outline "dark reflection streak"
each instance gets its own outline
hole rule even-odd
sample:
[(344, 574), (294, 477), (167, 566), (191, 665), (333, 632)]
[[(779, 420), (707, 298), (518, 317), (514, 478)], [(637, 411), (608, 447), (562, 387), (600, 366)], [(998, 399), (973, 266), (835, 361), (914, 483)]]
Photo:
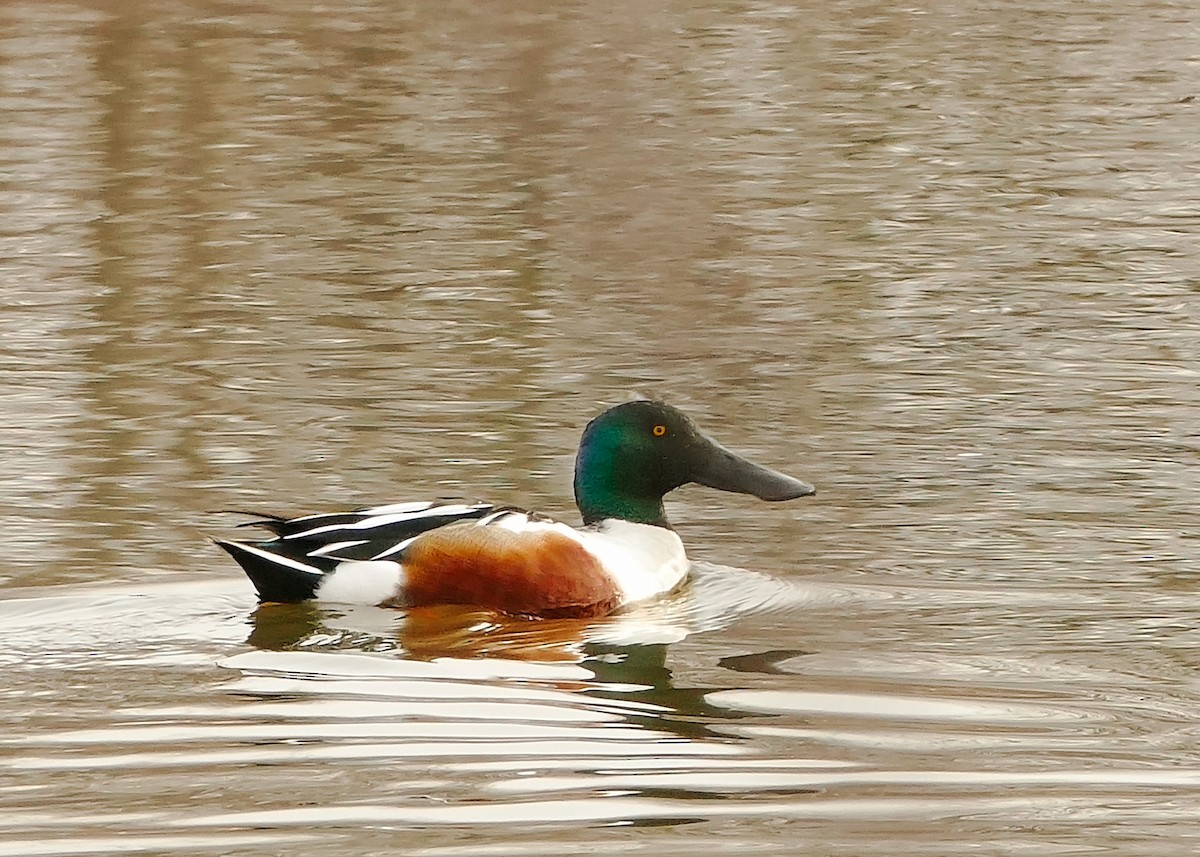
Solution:
[(209, 387), (192, 367), (202, 366), (213, 354), (207, 320), (211, 303), (205, 293), (213, 278), (210, 271), (218, 266), (211, 225), (216, 213), (206, 200), (218, 183), (220, 167), (216, 154), (218, 116), (210, 90), (222, 76), (212, 62), (206, 61), (204, 44), (205, 28), (190, 24), (181, 24), (179, 36), (179, 63), (181, 74), (182, 102), (175, 131), (179, 139), (172, 154), (177, 166), (170, 172), (181, 178), (179, 192), (183, 241), (165, 312), (176, 318), (188, 343), (190, 380), (189, 394), (178, 397), (182, 409), (173, 446), (176, 461), (187, 466), (187, 480), (197, 482), (206, 469), (203, 456), (204, 430), (195, 418), (197, 412), (214, 413), (220, 409), (207, 391)]
[(247, 643), (256, 648), (269, 651), (284, 651), (295, 650), (301, 641), (317, 633), (321, 628), (322, 612), (311, 602), (297, 604), (259, 605), (249, 620), (252, 627)]
[(513, 26), (509, 43), (519, 46), (507, 59), (505, 81), (505, 97), (499, 101), (508, 111), (507, 121), (502, 123), (505, 132), (500, 139), (506, 157), (523, 192), (517, 212), (527, 233), (518, 269), (521, 273), (519, 281), (528, 286), (530, 296), (535, 294), (547, 261), (549, 219), (545, 209), (547, 172), (551, 163), (544, 155), (544, 140), (555, 128), (550, 118), (556, 114), (549, 107), (546, 57), (560, 50), (555, 28), (549, 25), (552, 16), (543, 11)]
[[(685, 801), (689, 800), (710, 801), (714, 798), (712, 791), (697, 790), (680, 788), (647, 788), (636, 791), (638, 795), (643, 797), (660, 799), (666, 801)], [(788, 786), (772, 788), (768, 787), (755, 787), (753, 791), (754, 796), (759, 797), (770, 795), (776, 795), (783, 797), (807, 796), (821, 794), (819, 789)]]
[[(495, 123), (504, 130), (499, 141), (514, 188), (520, 192), (512, 213), (514, 230), (521, 229), (521, 238), (509, 264), (516, 273), (512, 286), (524, 306), (541, 314), (541, 322), (526, 313), (519, 321), (526, 358), (519, 361), (522, 389), (531, 393), (547, 389), (547, 379), (561, 374), (562, 364), (552, 349), (559, 335), (554, 325), (553, 291), (546, 281), (550, 254), (549, 219), (545, 210), (547, 173), (553, 163), (545, 156), (545, 139), (552, 129), (546, 57), (559, 49), (554, 15), (541, 7), (527, 15), (507, 19), (506, 43), (513, 46), (497, 76), (506, 96), (495, 100), (495, 110), (506, 112)], [(544, 419), (522, 421), (518, 449), (531, 451), (545, 448)], [(529, 468), (545, 468), (545, 462), (529, 460)]]
[[(333, 152), (307, 154), (295, 166), (304, 173), (336, 178), (345, 190), (316, 201), (331, 208), (331, 221), (340, 224), (336, 231), (312, 235), (314, 244), (331, 259), (331, 265), (310, 273), (366, 297), (390, 272), (395, 260), (393, 226), (401, 211), (381, 212), (377, 195), (356, 193), (351, 189), (365, 185), (363, 166), (382, 163), (401, 180), (406, 165), (400, 154), (381, 156), (393, 143), (404, 140), (399, 118), (388, 105), (389, 97), (406, 84), (394, 78), (394, 70), (404, 68), (411, 58), (402, 11), (357, 9), (354, 19), (359, 26), (349, 29), (327, 27), (322, 15), (298, 12), (285, 36), (294, 39), (310, 62), (321, 65), (325, 89), (320, 98), (306, 99), (302, 114), (310, 110), (321, 126), (321, 135), (340, 144)], [(400, 315), (396, 302), (408, 299), (403, 293), (383, 288), (378, 299), (390, 304), (387, 314)], [(360, 320), (344, 319), (351, 328)]]
[(790, 672), (780, 668), (780, 664), (786, 661), (813, 653), (795, 649), (776, 649), (757, 653), (722, 658), (718, 662), (718, 666), (739, 672), (766, 674), (786, 674)]
[[(629, 722), (650, 729), (665, 731), (690, 739), (717, 738), (725, 742), (732, 740), (728, 735), (713, 732), (707, 724), (756, 716), (713, 705), (707, 701), (707, 696), (720, 687), (676, 687), (672, 672), (666, 665), (668, 645), (660, 644), (620, 646), (589, 644), (584, 648), (587, 655), (585, 663), (596, 675), (597, 685), (587, 689), (587, 695), (603, 699), (633, 700), (661, 707), (667, 710), (647, 715), (622, 713)], [(646, 686), (632, 691), (609, 689), (608, 685), (630, 685)]]
[[(137, 443), (127, 425), (137, 415), (126, 406), (131, 400), (124, 395), (129, 383), (125, 368), (131, 363), (130, 319), (135, 319), (137, 266), (129, 263), (131, 256), (123, 229), (124, 222), (135, 222), (137, 198), (141, 183), (130, 170), (139, 120), (137, 105), (143, 101), (132, 58), (144, 51), (144, 34), (136, 16), (117, 11), (97, 28), (96, 37), (90, 40), (96, 51), (95, 67), (102, 105), (99, 194), (104, 209), (94, 225), (98, 264), (96, 279), (103, 287), (93, 309), (98, 323), (97, 335), (90, 339), (80, 365), (92, 371), (85, 389), (92, 401), (91, 422), (82, 428), (88, 437), (82, 448), (102, 449), (104, 453), (79, 459), (83, 506), (95, 509), (127, 508), (130, 498), (121, 481)], [(120, 540), (133, 536), (134, 527), (129, 515), (105, 515), (112, 528), (107, 538), (94, 539), (92, 560), (102, 568), (119, 565)]]
[[(136, 14), (117, 12), (97, 29), (95, 73), (102, 83), (101, 174), (98, 184), (104, 214), (94, 223), (99, 262), (95, 279), (105, 287), (94, 308), (99, 330), (82, 365), (94, 368), (88, 388), (95, 422), (84, 430), (103, 439), (86, 444), (105, 452), (86, 461), (91, 472), (80, 475), (88, 495), (84, 503), (99, 510), (128, 509), (147, 503), (135, 485), (126, 481), (130, 460), (141, 460), (137, 472), (192, 485), (205, 477), (203, 428), (194, 415), (217, 410), (207, 400), (201, 370), (211, 351), (208, 339), (212, 305), (207, 292), (216, 262), (208, 191), (219, 183), (212, 88), (221, 76), (204, 60), (203, 29), (168, 20), (163, 31), (147, 31)], [(95, 539), (102, 564), (117, 559), (124, 541), (137, 539), (154, 509), (142, 509), (139, 515), (104, 513), (114, 528), (107, 539)], [(150, 233), (129, 227), (149, 221), (154, 224)]]
[[(694, 824), (701, 824), (709, 822), (709, 818), (697, 816), (698, 817), (681, 817), (661, 818), (647, 817), (630, 819), (625, 826), (636, 828), (652, 828), (657, 827), (672, 828)], [(649, 795), (653, 792), (647, 791), (638, 793)]]

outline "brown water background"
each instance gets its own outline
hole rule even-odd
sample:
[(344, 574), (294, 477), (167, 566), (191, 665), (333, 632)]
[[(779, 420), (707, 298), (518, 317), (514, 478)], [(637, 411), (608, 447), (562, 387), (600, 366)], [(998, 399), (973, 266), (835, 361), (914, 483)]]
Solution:
[[(0, 3), (0, 854), (400, 854), (436, 857), (633, 853), (660, 855), (1194, 855), (1200, 845), (1200, 540), (1196, 418), (1200, 410), (1200, 8), (1192, 2), (652, 3), (344, 3), (243, 2)], [(668, 602), (604, 623), (518, 623), (480, 614), (256, 608), (248, 581), (204, 539), (238, 521), (215, 510), (254, 507), (296, 513), (457, 494), (521, 505), (573, 520), (569, 473), (581, 426), (603, 407), (639, 394), (668, 397), (730, 446), (818, 485), (817, 497), (783, 506), (687, 487), (668, 506), (697, 566), (693, 587)]]

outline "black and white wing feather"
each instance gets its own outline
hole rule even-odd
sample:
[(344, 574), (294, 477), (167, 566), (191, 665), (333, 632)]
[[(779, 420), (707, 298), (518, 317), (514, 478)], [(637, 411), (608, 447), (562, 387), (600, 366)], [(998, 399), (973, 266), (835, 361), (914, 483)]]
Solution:
[(288, 519), (281, 516), (266, 515), (240, 526), (261, 526), (276, 534), (272, 539), (247, 543), (229, 540), (216, 541), (235, 559), (251, 579), (262, 601), (291, 602), (312, 598), (327, 574), (346, 560), (394, 560), (413, 539), (428, 531), (460, 521), (480, 519), (496, 511), (495, 505), (483, 503), (433, 503), (419, 502), (388, 505), (345, 513), (320, 514)]
[(320, 556), (338, 559), (370, 560), (393, 558), (410, 540), (423, 533), (455, 522), (482, 518), (497, 509), (490, 503), (431, 503), (422, 502), (396, 504), (343, 513), (318, 514), (289, 519), (270, 516), (241, 525), (265, 527), (275, 533), (276, 538), (258, 545), (297, 559)]

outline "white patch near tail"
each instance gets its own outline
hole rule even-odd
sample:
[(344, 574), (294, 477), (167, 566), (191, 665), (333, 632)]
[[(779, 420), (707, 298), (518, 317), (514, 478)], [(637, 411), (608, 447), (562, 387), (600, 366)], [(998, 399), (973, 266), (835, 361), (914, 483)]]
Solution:
[(400, 563), (382, 560), (349, 560), (338, 564), (324, 579), (317, 588), (316, 598), (321, 601), (351, 604), (377, 605), (400, 594), (404, 581), (403, 567)]

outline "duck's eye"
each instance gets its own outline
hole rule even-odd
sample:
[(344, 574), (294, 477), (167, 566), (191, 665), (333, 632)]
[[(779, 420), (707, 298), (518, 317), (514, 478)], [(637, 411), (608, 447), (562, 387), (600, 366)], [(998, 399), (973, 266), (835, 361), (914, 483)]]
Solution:
[(652, 432), (655, 437), (661, 437), (665, 435), (667, 431), (667, 426), (659, 424), (652, 427)]

